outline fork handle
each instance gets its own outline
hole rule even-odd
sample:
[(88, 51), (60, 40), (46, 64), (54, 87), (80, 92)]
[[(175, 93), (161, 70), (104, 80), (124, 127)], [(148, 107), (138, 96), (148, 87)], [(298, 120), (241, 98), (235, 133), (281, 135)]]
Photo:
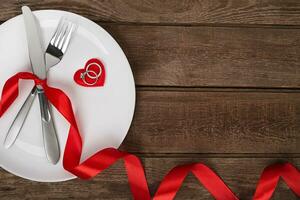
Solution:
[(37, 92), (39, 99), (41, 113), (42, 125), (43, 138), (45, 151), (47, 159), (53, 164), (57, 163), (60, 157), (60, 152), (58, 140), (53, 120), (51, 112), (49, 103), (45, 95), (43, 88), (39, 86), (37, 86)]
[(22, 128), (30, 110), (32, 106), (32, 104), (36, 96), (36, 87), (33, 87), (33, 88), (26, 99), (10, 127), (5, 139), (4, 144), (5, 148), (9, 148), (13, 145), (19, 134)]

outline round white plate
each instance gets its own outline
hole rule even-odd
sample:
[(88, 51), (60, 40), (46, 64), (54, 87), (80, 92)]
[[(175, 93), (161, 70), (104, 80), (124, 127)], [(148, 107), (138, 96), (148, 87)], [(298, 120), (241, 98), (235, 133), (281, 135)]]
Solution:
[[(69, 12), (53, 10), (34, 11), (40, 23), (45, 49), (53, 34), (60, 19), (63, 16), (77, 24), (78, 28), (74, 34), (66, 54), (60, 63), (48, 71), (48, 85), (62, 89), (70, 97), (83, 140), (83, 150), (82, 161), (99, 150), (108, 147), (119, 147), (126, 135), (132, 120), (135, 104), (135, 84), (130, 66), (123, 52), (115, 40), (103, 29), (93, 22), (81, 16)], [(72, 179), (74, 176), (63, 169), (62, 163), (63, 153), (69, 129), (69, 125), (56, 109), (53, 109), (53, 114), (61, 149), (61, 158), (58, 164), (52, 165), (47, 160), (44, 151), (41, 129), (39, 104), (36, 97), (28, 117), (16, 142), (10, 149), (4, 149), (3, 143), (8, 130), (22, 104), (29, 93), (33, 85), (32, 81), (20, 81), (20, 94), (16, 101), (0, 119), (0, 166), (11, 173), (30, 180), (45, 182), (54, 182)], [(0, 94), (6, 80), (17, 72), (31, 71), (23, 19), (21, 15), (7, 21), (0, 26)], [(88, 88), (77, 85), (73, 80), (73, 75), (78, 69), (83, 68), (85, 64), (91, 58), (98, 58), (104, 63), (106, 71), (106, 79), (104, 87)]]

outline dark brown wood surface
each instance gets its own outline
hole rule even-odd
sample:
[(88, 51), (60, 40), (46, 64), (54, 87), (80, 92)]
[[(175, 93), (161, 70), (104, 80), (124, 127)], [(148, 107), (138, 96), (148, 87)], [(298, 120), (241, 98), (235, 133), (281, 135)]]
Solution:
[(34, 9), (61, 9), (77, 13), (87, 17), (95, 21), (111, 22), (132, 23), (170, 24), (180, 25), (223, 24), (244, 24), (248, 25), (257, 24), (272, 25), (276, 24), (281, 25), (300, 25), (300, 2), (297, 0), (243, 0), (178, 0), (113, 0), (46, 0), (39, 1), (35, 0), (20, 0), (16, 1), (6, 0), (1, 0), (1, 5), (2, 9), (0, 15), (2, 19), (7, 19), (21, 13), (19, 7), (25, 4), (30, 6)]
[(162, 86), (195, 87), (257, 87), (300, 88), (300, 78), (299, 74), (300, 64), (300, 29), (294, 29), (239, 27), (208, 27), (204, 26), (188, 27), (177, 26), (113, 25), (109, 24), (104, 26), (117, 40), (123, 48), (132, 66), (134, 73), (137, 85), (142, 86)]
[[(251, 199), (260, 174), (265, 166), (273, 163), (288, 161), (300, 169), (300, 10), (300, 1), (296, 0), (170, 0), (163, 1), (155, 0), (45, 0), (41, 1), (29, 0), (0, 0), (0, 23), (19, 14), (21, 5), (28, 5), (35, 9), (59, 9), (74, 12), (89, 18), (105, 28), (118, 42), (125, 52), (133, 69), (137, 87), (137, 104), (133, 123), (121, 149), (134, 153), (142, 158), (152, 195), (164, 176), (175, 165), (199, 161), (207, 164), (216, 171), (237, 195), (243, 200)], [(0, 172), (0, 199), (120, 199), (132, 199), (122, 161), (118, 163), (91, 181), (76, 180), (59, 183), (36, 183), (19, 178), (2, 170)], [(176, 199), (212, 199), (209, 193), (200, 185), (194, 177), (188, 176)], [(277, 200), (293, 200), (298, 198), (281, 182), (273, 198)]]
[(209, 91), (193, 89), (189, 91), (186, 89), (179, 91), (145, 91), (138, 89), (137, 98), (137, 106), (135, 115), (131, 130), (126, 138), (122, 148), (131, 152), (142, 153), (300, 153), (300, 93), (290, 92), (285, 93), (274, 91), (234, 91)]

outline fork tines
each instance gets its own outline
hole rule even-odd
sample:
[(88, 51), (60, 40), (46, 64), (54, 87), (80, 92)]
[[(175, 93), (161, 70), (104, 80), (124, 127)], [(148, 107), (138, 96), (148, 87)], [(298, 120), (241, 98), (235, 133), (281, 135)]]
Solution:
[[(50, 41), (48, 48), (52, 49), (55, 48), (56, 50), (61, 52), (56, 52), (62, 55), (64, 54), (70, 41), (71, 37), (72, 34), (76, 27), (73, 23), (69, 21), (65, 18), (62, 18), (59, 23), (55, 32), (51, 40)], [(60, 55), (59, 55), (56, 57), (60, 57)]]

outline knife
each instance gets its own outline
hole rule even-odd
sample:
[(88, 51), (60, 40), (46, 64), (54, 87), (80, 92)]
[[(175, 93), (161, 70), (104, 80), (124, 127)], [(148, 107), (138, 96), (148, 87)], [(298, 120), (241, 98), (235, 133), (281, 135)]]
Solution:
[[(42, 47), (38, 25), (34, 16), (29, 7), (23, 5), (22, 10), (24, 20), (26, 33), (28, 45), (29, 54), (31, 63), (32, 70), (35, 75), (42, 80), (45, 80), (47, 77), (47, 72), (44, 53), (44, 49)], [(48, 100), (45, 95), (41, 85), (36, 86), (36, 91), (38, 95), (39, 99), (41, 113), (43, 138), (46, 156), (51, 163), (56, 164), (60, 157), (60, 152), (59, 145), (55, 128)]]

